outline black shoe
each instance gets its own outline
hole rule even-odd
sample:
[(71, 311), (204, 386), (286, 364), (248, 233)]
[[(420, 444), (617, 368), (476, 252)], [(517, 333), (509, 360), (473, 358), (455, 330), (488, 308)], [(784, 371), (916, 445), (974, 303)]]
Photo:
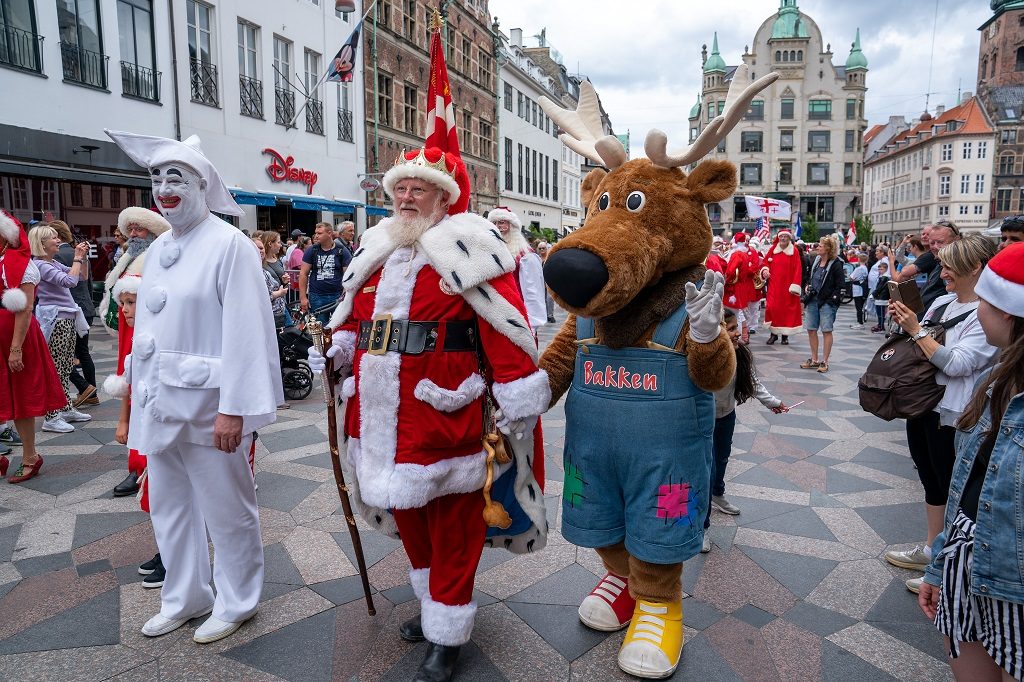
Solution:
[(127, 477), (113, 489), (113, 497), (120, 497), (132, 495), (137, 493), (139, 489), (138, 480), (138, 475), (130, 471)]
[(159, 552), (153, 558), (139, 566), (138, 571), (139, 575), (150, 575), (158, 566), (162, 567), (162, 562)]
[(5, 445), (0, 444), (0, 456), (4, 456), (8, 455), (12, 453), (12, 448), (8, 447)]
[(448, 646), (430, 643), (425, 659), (419, 668), (413, 682), (448, 682), (452, 679), (460, 650), (460, 646)]
[(781, 345), (789, 345), (789, 341), (788, 336), (784, 335), (781, 338)]
[(766, 342), (767, 345), (772, 345), (778, 340), (778, 336), (772, 332)]
[(425, 640), (421, 623), (421, 615), (417, 614), (416, 616), (407, 620), (400, 625), (399, 630), (400, 637), (405, 641), (412, 642), (420, 642)]
[(165, 569), (160, 562), (151, 573), (145, 576), (142, 582), (143, 588), (151, 589), (152, 588), (158, 588), (163, 586), (166, 573)]
[(22, 446), (22, 440), (13, 427), (8, 427), (0, 431), (0, 443), (5, 443), (11, 445), (18, 446)]

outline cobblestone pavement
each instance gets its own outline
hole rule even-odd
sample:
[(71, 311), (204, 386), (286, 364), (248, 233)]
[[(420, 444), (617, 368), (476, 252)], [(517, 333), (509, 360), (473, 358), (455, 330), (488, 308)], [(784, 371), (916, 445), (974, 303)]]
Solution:
[[(135, 567), (156, 551), (150, 523), (132, 498), (111, 498), (110, 490), (125, 476), (126, 452), (113, 441), (117, 407), (110, 399), (91, 409), (94, 420), (70, 435), (44, 434), (40, 447), (47, 461), (39, 477), (21, 486), (0, 483), (0, 679), (9, 680), (408, 680), (422, 658), (424, 647), (401, 642), (396, 625), (419, 609), (408, 582), (409, 564), (399, 544), (364, 529), (363, 538), (378, 613), (367, 617), (327, 455), (324, 406), (311, 398), (280, 412), (278, 422), (261, 433), (257, 469), (267, 580), (259, 614), (227, 640), (201, 647), (190, 640), (197, 622), (156, 640), (143, 637), (138, 629), (158, 608), (158, 590), (143, 590)], [(841, 311), (831, 373), (822, 375), (797, 368), (808, 355), (805, 335), (788, 346), (765, 346), (764, 332), (751, 338), (763, 382), (787, 402), (806, 401), (790, 415), (774, 415), (755, 403), (741, 406), (726, 494), (743, 512), (737, 517), (713, 514), (713, 551), (687, 562), (684, 572), (686, 643), (676, 680), (950, 680), (938, 635), (902, 583), (914, 573), (891, 567), (881, 558), (885, 549), (910, 547), (924, 538), (923, 493), (906, 449), (902, 422), (886, 423), (859, 410), (855, 382), (881, 337), (847, 328), (853, 313), (848, 305)], [(544, 551), (520, 558), (498, 549), (485, 551), (476, 584), (479, 609), (473, 638), (460, 659), (459, 680), (628, 680), (614, 662), (623, 633), (594, 633), (577, 622), (576, 606), (603, 572), (595, 552), (570, 545), (559, 534), (564, 414), (559, 406), (546, 417), (548, 507), (553, 536)], [(116, 354), (111, 339), (97, 329), (93, 343), (100, 379), (113, 369)]]

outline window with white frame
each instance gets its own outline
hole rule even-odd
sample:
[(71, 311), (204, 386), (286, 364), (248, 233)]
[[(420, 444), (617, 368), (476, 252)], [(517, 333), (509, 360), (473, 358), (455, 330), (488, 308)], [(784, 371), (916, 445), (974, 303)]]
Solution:
[(966, 205), (960, 205), (959, 208), (959, 215), (967, 215), (968, 213), (968, 206)]
[(949, 205), (938, 205), (937, 215), (941, 217), (949, 215)]
[(951, 175), (940, 175), (939, 178), (939, 197), (949, 197), (951, 190)]
[(970, 190), (970, 174), (962, 174), (960, 180), (960, 190), (961, 194), (967, 194)]
[(974, 214), (977, 215), (982, 215), (983, 211), (983, 205), (977, 203), (974, 207)]
[(321, 75), (321, 55), (307, 48), (304, 53), (304, 64), (305, 68), (304, 81), (307, 92), (311, 99), (320, 100), (315, 90), (316, 86), (319, 82)]
[(274, 69), (275, 87), (284, 90), (290, 90), (291, 67), (292, 59), (292, 43), (284, 38), (275, 35), (273, 39), (273, 63)]
[(966, 160), (972, 158), (972, 150), (973, 142), (963, 142), (962, 145), (962, 158)]
[(940, 156), (940, 161), (952, 161), (952, 143), (944, 143), (941, 145)]
[(978, 152), (977, 159), (983, 159), (987, 158), (987, 141), (978, 141)]
[(985, 190), (985, 174), (977, 174), (975, 177), (975, 193), (979, 194), (983, 194)]

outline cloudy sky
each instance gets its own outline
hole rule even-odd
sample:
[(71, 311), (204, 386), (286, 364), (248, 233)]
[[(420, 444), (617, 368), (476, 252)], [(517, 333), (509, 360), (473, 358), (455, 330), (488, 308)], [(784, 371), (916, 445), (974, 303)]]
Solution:
[[(658, 127), (669, 133), (670, 148), (686, 139), (688, 112), (699, 94), (701, 82), (701, 45), (706, 43), (710, 51), (714, 31), (718, 32), (720, 52), (728, 65), (737, 65), (760, 24), (779, 9), (779, 0), (630, 0), (490, 0), (489, 9), (507, 35), (510, 28), (522, 28), (528, 37), (546, 27), (547, 43), (559, 51), (570, 73), (578, 72), (591, 77), (618, 134), (630, 131), (634, 156), (642, 152), (643, 137), (649, 128)], [(859, 0), (855, 3), (832, 0), (799, 0), (798, 7), (819, 25), (824, 42), (831, 43), (835, 65), (845, 64), (856, 28), (860, 26), (862, 49), (869, 63), (866, 113), (870, 124), (886, 121), (890, 115), (918, 116), (925, 109), (926, 93), (931, 92), (929, 108), (957, 103), (958, 91), (975, 91), (979, 35), (977, 28), (990, 17), (989, 0)]]

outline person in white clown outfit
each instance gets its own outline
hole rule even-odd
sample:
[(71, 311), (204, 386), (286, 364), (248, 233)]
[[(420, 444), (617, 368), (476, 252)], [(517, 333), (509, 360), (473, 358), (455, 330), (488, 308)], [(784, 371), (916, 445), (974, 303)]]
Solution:
[(518, 216), (507, 207), (497, 207), (488, 212), (487, 218), (498, 229), (516, 262), (515, 276), (528, 313), (529, 322), (535, 333), (547, 323), (546, 289), (543, 277), (543, 265), (540, 258), (529, 245), (522, 233), (522, 223)]
[[(147, 455), (151, 520), (166, 572), (159, 613), (148, 620), (141, 630), (147, 636), (160, 636), (213, 612), (192, 635), (197, 643), (214, 642), (231, 634), (256, 612), (263, 585), (264, 566), (257, 501), (248, 455), (252, 432), (274, 422), (283, 397), (276, 338), (262, 272), (249, 238), (211, 212), (242, 215), (211, 161), (203, 154), (197, 136), (184, 141), (106, 130), (108, 134), (129, 157), (150, 171), (154, 200), (171, 227), (149, 246), (138, 293), (132, 352), (125, 360), (124, 380), (131, 386), (131, 412), (127, 446)], [(214, 547), (213, 590), (211, 584), (207, 531)]]
[[(403, 153), (383, 178), (383, 186), (396, 205), (396, 214), (365, 233), (343, 281), (345, 296), (331, 319), (332, 345), (327, 352), (341, 372), (341, 395), (347, 399), (344, 422), (347, 450), (344, 459), (356, 507), (368, 521), (384, 530), (398, 530), (412, 566), (410, 581), (422, 605), (421, 614), (400, 625), (400, 635), (408, 641), (426, 640), (431, 644), (415, 679), (426, 682), (452, 679), (460, 646), (469, 641), (477, 607), (472, 598), (475, 573), (485, 542), (517, 551), (536, 551), (545, 544), (547, 527), (543, 505), (543, 449), (537, 437), (538, 416), (547, 409), (550, 392), (546, 373), (537, 367), (537, 348), (514, 276), (515, 261), (498, 231), (484, 218), (466, 212), (470, 188), (465, 166), (457, 156), (432, 148)], [(514, 521), (503, 537), (489, 536), (483, 517), (486, 470), (482, 419), (487, 391), (497, 404), (497, 427), (510, 436), (515, 476), (504, 499)], [(313, 349), (309, 361), (315, 372), (323, 369), (324, 359)], [(498, 496), (502, 476), (491, 493)]]

